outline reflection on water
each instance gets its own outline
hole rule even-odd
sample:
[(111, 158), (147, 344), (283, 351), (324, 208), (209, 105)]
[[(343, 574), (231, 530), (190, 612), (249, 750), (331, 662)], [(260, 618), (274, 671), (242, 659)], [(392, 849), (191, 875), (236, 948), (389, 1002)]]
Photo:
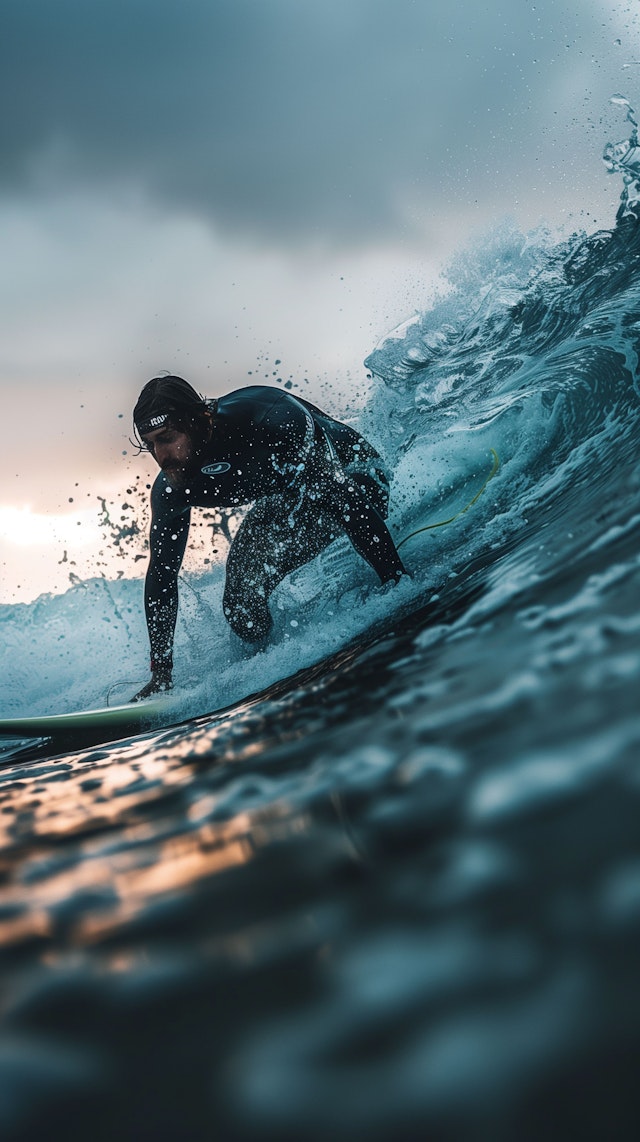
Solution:
[[(584, 1102), (593, 1121), (615, 1096), (623, 1124), (631, 1114), (628, 1074), (638, 1043), (636, 968), (640, 922), (638, 858), (638, 627), (624, 620), (639, 583), (632, 538), (621, 536), (616, 551), (629, 569), (624, 592), (601, 583), (584, 625), (585, 576), (553, 606), (506, 601), (480, 568), (461, 589), (462, 609), (450, 599), (403, 620), (366, 650), (297, 679), (293, 688), (218, 717), (99, 749), (11, 764), (1, 772), (2, 888), (0, 940), (3, 1021), (0, 1062), (11, 1095), (0, 1107), (3, 1137), (69, 1137), (319, 1139), (586, 1137)], [(597, 662), (600, 678), (616, 676), (605, 697), (617, 718), (606, 726), (590, 676)]]

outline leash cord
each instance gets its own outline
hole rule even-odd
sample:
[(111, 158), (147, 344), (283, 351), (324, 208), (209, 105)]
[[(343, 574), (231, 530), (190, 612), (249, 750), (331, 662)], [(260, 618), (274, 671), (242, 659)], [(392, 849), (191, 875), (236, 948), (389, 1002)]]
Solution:
[(411, 539), (420, 534), (427, 531), (444, 526), (453, 522), (466, 512), (474, 505), (486, 488), (491, 479), (495, 476), (500, 466), (500, 460), (497, 451), (492, 447), (490, 451), (493, 457), (493, 462), (491, 470), (480, 488), (469, 502), (461, 509), (450, 518), (428, 525), (421, 527), (405, 536), (396, 546), (397, 550)]

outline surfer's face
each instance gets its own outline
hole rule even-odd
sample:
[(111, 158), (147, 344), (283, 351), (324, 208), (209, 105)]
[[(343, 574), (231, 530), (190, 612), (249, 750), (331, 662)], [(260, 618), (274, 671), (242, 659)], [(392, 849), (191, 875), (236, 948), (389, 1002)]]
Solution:
[(141, 436), (143, 441), (165, 474), (171, 486), (178, 488), (183, 486), (189, 469), (194, 457), (195, 450), (191, 437), (185, 432), (168, 424)]

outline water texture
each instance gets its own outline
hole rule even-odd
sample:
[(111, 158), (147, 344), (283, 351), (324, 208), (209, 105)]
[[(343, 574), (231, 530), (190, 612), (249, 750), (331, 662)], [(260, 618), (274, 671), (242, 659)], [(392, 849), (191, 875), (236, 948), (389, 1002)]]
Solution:
[[(414, 317), (376, 348), (366, 362), (375, 382), (358, 426), (382, 449), (394, 472), (391, 526), (398, 538), (459, 513), (487, 478), (495, 448), (501, 465), (476, 503), (452, 523), (410, 538), (402, 550), (413, 579), (382, 590), (344, 542), (278, 588), (274, 644), (247, 658), (226, 629), (221, 613), (222, 567), (185, 577), (177, 642), (177, 724), (129, 740), (51, 755), (46, 744), (12, 743), (0, 757), (0, 989), (0, 1134), (2, 1138), (254, 1140), (335, 1139), (625, 1139), (637, 1136), (640, 1041), (640, 614), (640, 495), (638, 355), (640, 348), (640, 250), (635, 116), (625, 102), (631, 137), (604, 154), (624, 186), (612, 230), (558, 241), (545, 232), (523, 236), (507, 225), (461, 256), (429, 312)], [(6, 715), (68, 710), (105, 702), (105, 677), (120, 683), (120, 699), (146, 677), (141, 582), (96, 580), (28, 605), (0, 607)]]

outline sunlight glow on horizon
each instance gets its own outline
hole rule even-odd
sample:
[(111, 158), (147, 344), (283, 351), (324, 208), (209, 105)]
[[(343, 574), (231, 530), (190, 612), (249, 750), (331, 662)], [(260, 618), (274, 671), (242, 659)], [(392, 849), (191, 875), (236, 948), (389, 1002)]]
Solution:
[(19, 546), (37, 546), (45, 544), (62, 543), (85, 546), (101, 538), (101, 532), (95, 512), (85, 510), (73, 513), (55, 514), (34, 513), (28, 504), (20, 508), (9, 506), (0, 506), (0, 539)]
[[(2, 503), (0, 507), (0, 604), (30, 603), (41, 595), (65, 593), (75, 582), (105, 575), (115, 578), (122, 574), (122, 560), (118, 559), (107, 539), (95, 509), (63, 513), (42, 513), (34, 511), (29, 504), (18, 507)], [(128, 575), (133, 569), (127, 568)]]

